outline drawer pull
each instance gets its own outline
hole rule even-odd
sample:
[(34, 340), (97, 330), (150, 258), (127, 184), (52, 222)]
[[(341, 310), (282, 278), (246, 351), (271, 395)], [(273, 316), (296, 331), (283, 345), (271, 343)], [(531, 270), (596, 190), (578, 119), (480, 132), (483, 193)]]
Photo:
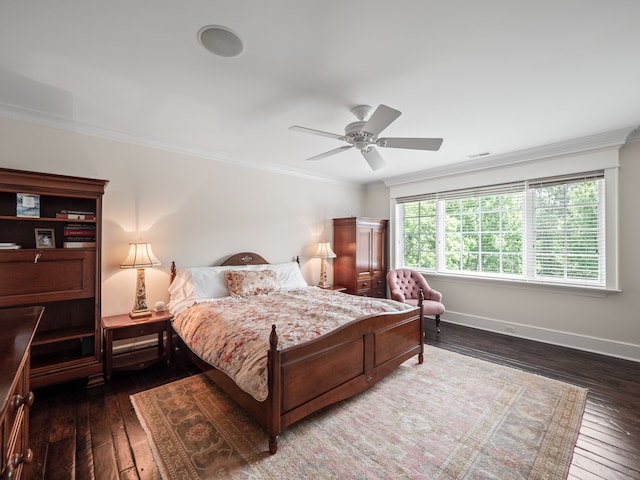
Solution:
[(18, 410), (22, 405), (26, 405), (27, 407), (31, 407), (35, 399), (35, 396), (31, 390), (25, 397), (18, 395), (13, 395), (11, 403), (13, 410)]
[(33, 460), (33, 453), (31, 449), (27, 449), (27, 452), (24, 454), (16, 453), (11, 457), (6, 469), (5, 474), (5, 479), (9, 480), (13, 479), (17, 473), (16, 471), (21, 464), (30, 464)]
[(38, 263), (38, 261), (42, 255), (41, 253), (37, 253), (35, 256), (34, 261), (34, 263)]

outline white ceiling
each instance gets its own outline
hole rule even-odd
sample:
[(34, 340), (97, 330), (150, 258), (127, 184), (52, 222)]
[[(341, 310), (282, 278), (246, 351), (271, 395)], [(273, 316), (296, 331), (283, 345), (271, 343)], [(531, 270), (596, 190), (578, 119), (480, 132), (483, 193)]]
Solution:
[[(469, 155), (487, 152), (497, 155), (597, 134), (640, 124), (640, 1), (634, 0), (227, 0), (28, 0), (0, 0), (0, 115), (240, 163), (360, 183), (366, 183), (469, 161)], [(346, 144), (334, 139), (292, 132), (287, 127), (297, 125), (342, 134), (345, 125), (356, 120), (349, 110), (355, 104), (384, 104), (403, 113), (381, 136), (444, 137), (439, 153), (379, 148), (388, 165), (374, 173), (355, 149), (312, 163), (304, 159)], [(234, 58), (217, 57), (205, 50), (195, 37), (200, 27), (212, 24), (225, 25), (239, 34), (245, 43), (244, 53)]]

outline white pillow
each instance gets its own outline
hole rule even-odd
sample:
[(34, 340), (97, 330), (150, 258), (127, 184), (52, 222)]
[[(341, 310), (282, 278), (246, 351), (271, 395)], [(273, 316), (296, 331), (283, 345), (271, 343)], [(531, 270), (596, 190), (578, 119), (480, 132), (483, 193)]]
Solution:
[(170, 285), (168, 289), (172, 302), (173, 301), (177, 302), (182, 300), (195, 297), (194, 292), (190, 269), (180, 269), (177, 273), (176, 277)]
[(206, 299), (225, 297), (230, 295), (226, 281), (223, 273), (228, 270), (273, 270), (276, 274), (281, 290), (288, 290), (307, 287), (308, 286), (301, 273), (299, 264), (294, 261), (280, 264), (270, 264), (231, 266), (197, 267), (180, 269), (169, 288), (170, 300), (170, 305), (186, 300), (196, 301)]
[(307, 283), (304, 279), (301, 272), (299, 264), (296, 261), (286, 263), (270, 265), (265, 265), (266, 269), (275, 271), (277, 277), (280, 284), (281, 290), (288, 290), (308, 287)]
[(194, 294), (196, 299), (203, 299), (224, 297), (230, 295), (224, 275), (224, 272), (228, 270), (249, 270), (248, 266), (219, 266), (215, 267), (202, 267), (190, 269), (193, 285)]
[(220, 266), (216, 267), (202, 267), (186, 268), (178, 270), (176, 277), (169, 287), (168, 291), (170, 295), (170, 303), (176, 304), (181, 301), (188, 300), (194, 301), (199, 299), (214, 298), (229, 296), (229, 292), (223, 275), (225, 270), (232, 269), (247, 269), (247, 266)]
[[(309, 287), (302, 275), (299, 264), (295, 261), (278, 264), (263, 264), (253, 265), (231, 266), (208, 267), (200, 269), (191, 269), (194, 270), (203, 270), (203, 273), (197, 273), (202, 276), (202, 281), (204, 284), (206, 275), (212, 275), (210, 281), (214, 281), (217, 286), (224, 282), (222, 288), (226, 289), (226, 295), (229, 295), (224, 278), (224, 271), (229, 270), (250, 270), (254, 271), (269, 270), (273, 270), (276, 274), (281, 290), (287, 290)], [(205, 295), (209, 292), (205, 285), (198, 286), (198, 280), (194, 274), (194, 281), (196, 297), (201, 298), (215, 298)], [(216, 273), (211, 273), (212, 270), (216, 270)], [(218, 278), (212, 278), (216, 274)], [(213, 286), (208, 287), (213, 289)]]

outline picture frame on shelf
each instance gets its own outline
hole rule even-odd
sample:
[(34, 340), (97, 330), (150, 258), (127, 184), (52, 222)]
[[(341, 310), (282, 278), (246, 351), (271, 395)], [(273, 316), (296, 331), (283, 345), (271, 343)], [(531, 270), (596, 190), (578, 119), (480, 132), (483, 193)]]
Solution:
[(20, 193), (16, 193), (16, 217), (39, 218), (40, 216), (40, 195), (36, 194)]
[(55, 248), (55, 234), (54, 229), (50, 228), (35, 228), (35, 242), (36, 248)]

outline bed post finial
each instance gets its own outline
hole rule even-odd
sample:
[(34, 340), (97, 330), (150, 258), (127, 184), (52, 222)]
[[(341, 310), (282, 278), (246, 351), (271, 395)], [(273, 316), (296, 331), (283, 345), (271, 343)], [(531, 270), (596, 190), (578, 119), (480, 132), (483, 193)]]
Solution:
[(269, 339), (270, 345), (271, 350), (277, 350), (278, 344), (278, 336), (276, 330), (276, 326), (277, 325), (273, 324)]

